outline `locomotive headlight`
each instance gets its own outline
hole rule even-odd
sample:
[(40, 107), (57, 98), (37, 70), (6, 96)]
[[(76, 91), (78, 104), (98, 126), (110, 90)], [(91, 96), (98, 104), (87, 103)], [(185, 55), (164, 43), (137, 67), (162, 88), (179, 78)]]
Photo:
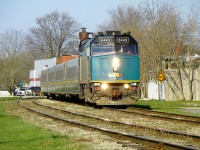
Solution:
[(124, 88), (127, 89), (129, 88), (129, 84), (124, 84)]
[(116, 58), (113, 58), (112, 62), (112, 66), (115, 67), (119, 67), (119, 59), (115, 57)]
[(108, 84), (104, 83), (102, 85), (101, 83), (101, 87), (104, 91), (105, 90), (108, 88)]
[(115, 72), (119, 71), (118, 70), (119, 64), (119, 59), (115, 57), (114, 59), (113, 57), (112, 64), (114, 73)]

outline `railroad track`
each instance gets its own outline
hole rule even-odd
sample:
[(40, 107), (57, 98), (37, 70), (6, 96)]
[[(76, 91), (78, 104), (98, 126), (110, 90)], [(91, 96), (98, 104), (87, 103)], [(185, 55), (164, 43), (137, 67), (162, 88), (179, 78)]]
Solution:
[[(179, 122), (191, 123), (196, 124), (200, 124), (200, 117), (190, 116), (181, 115), (168, 113), (162, 112), (153, 111), (139, 108), (130, 107), (130, 108), (126, 110), (120, 109), (117, 110), (119, 111), (131, 114), (137, 114), (146, 116), (155, 118), (159, 118), (165, 120), (171, 120)], [(113, 108), (109, 108), (107, 109), (111, 109)]]
[[(77, 125), (88, 129), (88, 128), (106, 133), (113, 137), (131, 141), (132, 142), (147, 146), (146, 149), (154, 149), (162, 145), (163, 148), (168, 150), (169, 149), (196, 149), (200, 148), (200, 146), (196, 143), (200, 143), (200, 138), (199, 136), (191, 135), (175, 132), (161, 130), (150, 128), (134, 125), (132, 124), (119, 122), (103, 118), (99, 118), (69, 111), (63, 110), (45, 105), (37, 103), (35, 100), (34, 103), (37, 107), (41, 107), (39, 109), (35, 106), (32, 108), (29, 107), (19, 102), (19, 105), (29, 110), (40, 114), (46, 116), (59, 120), (61, 120), (67, 122), (71, 124)], [(162, 140), (156, 140), (160, 138), (161, 138), (161, 134), (163, 139), (167, 139), (170, 137), (172, 141), (174, 138), (175, 142), (178, 138), (179, 143), (178, 144), (174, 144), (171, 142), (166, 142)], [(44, 107), (50, 111), (43, 111), (45, 110), (42, 111)], [(191, 145), (191, 142), (196, 144), (195, 145)], [(131, 146), (130, 142), (128, 145)], [(48, 114), (44, 112), (49, 112)], [(66, 118), (67, 115), (67, 120)]]

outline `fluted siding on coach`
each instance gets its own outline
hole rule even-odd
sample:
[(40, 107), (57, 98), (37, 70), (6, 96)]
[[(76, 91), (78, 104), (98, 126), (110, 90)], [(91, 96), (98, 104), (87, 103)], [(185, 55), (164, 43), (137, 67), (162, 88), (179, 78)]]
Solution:
[(66, 88), (66, 92), (69, 93), (73, 94), (74, 93), (78, 93), (80, 91), (79, 87), (80, 89), (79, 80), (79, 58), (74, 58), (76, 59), (73, 59), (67, 62), (66, 66), (65, 67), (66, 71), (65, 78)]
[(64, 76), (65, 74), (65, 67), (66, 63), (61, 63), (63, 64), (56, 65), (55, 68), (55, 75), (54, 73), (55, 77), (55, 81), (54, 84), (55, 88), (55, 92), (64, 92), (65, 90)]
[(47, 76), (48, 78), (47, 74), (47, 70), (42, 70), (41, 73), (41, 92), (45, 92), (45, 94), (48, 90), (47, 87), (47, 83), (46, 85), (47, 81)]
[(79, 59), (77, 58), (74, 59), (69, 61), (55, 66), (47, 69), (47, 70), (42, 71), (41, 75), (43, 76), (43, 81), (41, 82), (42, 86), (42, 92), (49, 93), (55, 93), (60, 94), (67, 93), (71, 94), (78, 93), (80, 89), (79, 88), (79, 65)]

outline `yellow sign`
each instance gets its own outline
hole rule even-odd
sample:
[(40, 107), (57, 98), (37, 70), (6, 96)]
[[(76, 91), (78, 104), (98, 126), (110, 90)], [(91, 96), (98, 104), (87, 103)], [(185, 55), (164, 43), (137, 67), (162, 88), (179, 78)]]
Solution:
[(163, 72), (159, 72), (158, 76), (157, 77), (158, 80), (161, 81), (165, 80), (165, 76)]

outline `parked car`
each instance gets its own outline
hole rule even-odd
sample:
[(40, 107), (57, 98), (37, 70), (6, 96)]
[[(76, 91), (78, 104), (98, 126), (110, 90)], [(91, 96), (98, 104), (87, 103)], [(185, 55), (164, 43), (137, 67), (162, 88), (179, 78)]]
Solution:
[(32, 95), (32, 91), (26, 87), (20, 87), (20, 89), (18, 90), (16, 95), (19, 96), (27, 96)]

